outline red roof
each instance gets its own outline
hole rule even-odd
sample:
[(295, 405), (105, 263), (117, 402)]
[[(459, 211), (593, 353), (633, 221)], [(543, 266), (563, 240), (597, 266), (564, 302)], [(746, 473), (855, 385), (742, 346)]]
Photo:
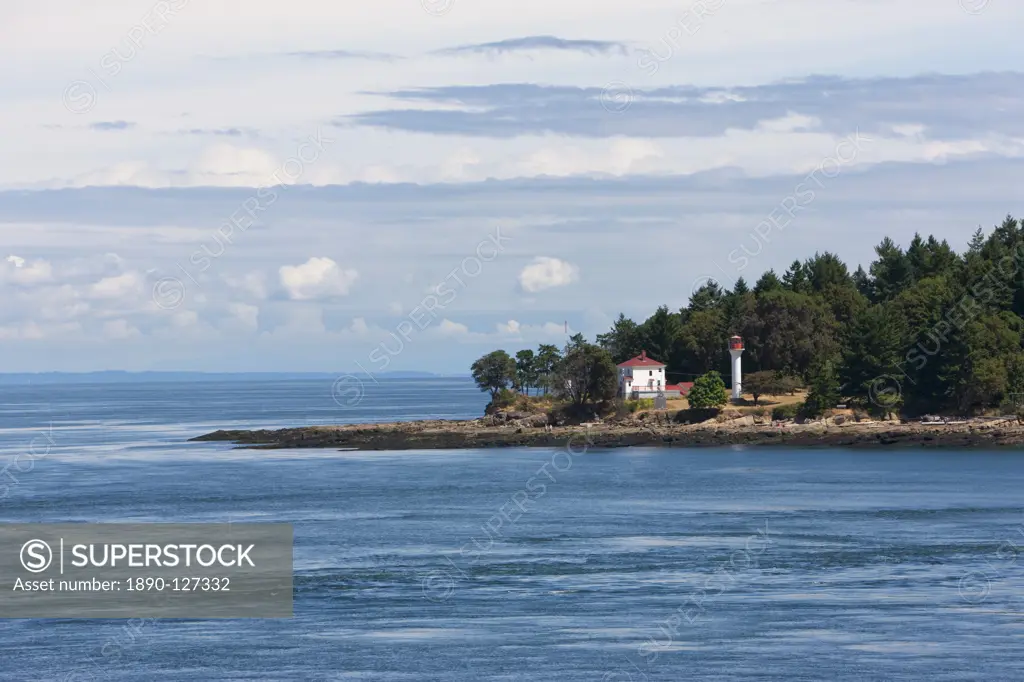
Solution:
[(618, 367), (665, 367), (665, 364), (647, 357), (645, 350), (641, 354), (624, 362), (619, 364)]

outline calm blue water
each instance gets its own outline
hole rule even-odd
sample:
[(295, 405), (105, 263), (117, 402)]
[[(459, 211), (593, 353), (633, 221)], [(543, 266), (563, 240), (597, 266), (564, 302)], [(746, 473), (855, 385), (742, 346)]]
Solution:
[[(1024, 456), (1015, 452), (886, 452), (639, 449), (567, 453), (557, 450), (409, 452), (245, 451), (184, 440), (216, 428), (351, 421), (477, 416), (485, 401), (467, 380), (394, 380), (368, 387), (364, 401), (345, 410), (333, 401), (330, 381), (4, 386), (0, 398), (0, 468), (31, 449), (41, 456), (14, 474), (0, 508), (0, 522), (202, 522), (279, 521), (295, 523), (295, 618), (281, 621), (149, 621), (128, 632), (123, 621), (0, 620), (0, 680), (557, 680), (561, 682), (651, 680), (1024, 680), (1022, 570), (1015, 548), (1024, 545)], [(53, 446), (45, 450), (51, 422)]]

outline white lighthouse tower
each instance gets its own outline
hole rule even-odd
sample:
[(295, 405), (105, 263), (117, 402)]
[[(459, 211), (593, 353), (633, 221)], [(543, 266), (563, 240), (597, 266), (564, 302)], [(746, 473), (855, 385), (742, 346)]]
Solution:
[(739, 336), (734, 336), (729, 339), (729, 349), (732, 360), (732, 400), (735, 402), (741, 400), (742, 390), (742, 378), (741, 359), (744, 349), (742, 338)]

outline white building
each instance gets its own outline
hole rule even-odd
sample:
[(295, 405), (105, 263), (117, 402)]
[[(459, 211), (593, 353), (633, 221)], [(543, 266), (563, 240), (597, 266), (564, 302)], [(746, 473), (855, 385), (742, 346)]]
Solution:
[(646, 350), (639, 355), (618, 365), (619, 373), (619, 396), (634, 399), (643, 398), (652, 398), (661, 393), (668, 398), (686, 396), (693, 383), (673, 384), (667, 383), (666, 370), (666, 365), (646, 355)]

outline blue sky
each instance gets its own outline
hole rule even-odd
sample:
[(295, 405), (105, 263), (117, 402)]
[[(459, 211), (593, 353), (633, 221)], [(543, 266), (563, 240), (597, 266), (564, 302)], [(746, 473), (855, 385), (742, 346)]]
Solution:
[(327, 371), (354, 369), (462, 371), (481, 352), (563, 342), (566, 327), (593, 337), (621, 311), (641, 319), (662, 303), (678, 308), (709, 277), (728, 285), (825, 248), (865, 265), (883, 235), (907, 243), (916, 232), (934, 233), (962, 249), (973, 231), (1016, 211), (1024, 158), (1024, 6), (1004, 0), (702, 0), (687, 2), (384, 0), (369, 4), (300, 0), (284, 3), (254, 0), (241, 12), (228, 0), (111, 0), (95, 6), (64, 0), (12, 0), (0, 10), (0, 123), (0, 232), (6, 253), (0, 253), (0, 371), (90, 370)]

